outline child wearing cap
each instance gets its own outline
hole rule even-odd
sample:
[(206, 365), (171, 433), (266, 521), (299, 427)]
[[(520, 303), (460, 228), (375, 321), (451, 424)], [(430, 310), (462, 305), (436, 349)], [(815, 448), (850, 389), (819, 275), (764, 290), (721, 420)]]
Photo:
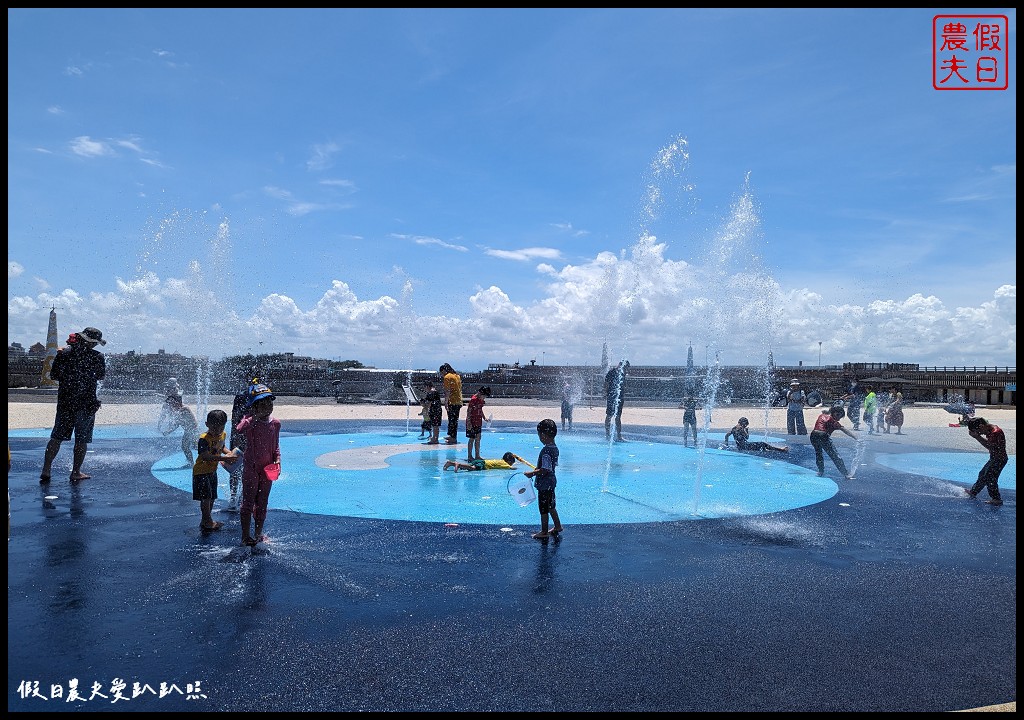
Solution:
[[(265, 384), (252, 384), (247, 392), (248, 398), (245, 415), (234, 428), (245, 440), (245, 451), (243, 456), (242, 499), (239, 510), (243, 545), (252, 546), (266, 539), (262, 533), (268, 510), (269, 498), (273, 480), (267, 476), (266, 467), (281, 462), (280, 441), (280, 421), (272, 417), (275, 396)], [(255, 521), (254, 532), (250, 533), (252, 521)]]

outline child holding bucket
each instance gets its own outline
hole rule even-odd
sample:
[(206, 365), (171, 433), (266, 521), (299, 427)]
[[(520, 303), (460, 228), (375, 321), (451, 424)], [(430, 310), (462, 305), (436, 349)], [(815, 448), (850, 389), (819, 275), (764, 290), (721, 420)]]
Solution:
[[(252, 384), (248, 390), (247, 412), (234, 429), (245, 438), (245, 452), (243, 456), (242, 497), (240, 512), (243, 545), (253, 546), (266, 539), (262, 532), (268, 509), (269, 497), (273, 481), (279, 476), (281, 456), (280, 449), (280, 421), (272, 417), (275, 397), (265, 384)], [(250, 522), (255, 519), (254, 533), (250, 534)]]
[[(557, 425), (553, 419), (544, 419), (537, 424), (538, 437), (543, 444), (535, 469), (523, 474), (529, 478), (533, 478), (537, 493), (541, 522), (541, 530), (531, 536), (536, 539), (542, 539), (557, 535), (562, 529), (556, 507), (555, 489), (557, 482), (555, 470), (558, 462), (559, 452), (555, 439), (558, 429)], [(554, 524), (549, 532), (549, 515)]]

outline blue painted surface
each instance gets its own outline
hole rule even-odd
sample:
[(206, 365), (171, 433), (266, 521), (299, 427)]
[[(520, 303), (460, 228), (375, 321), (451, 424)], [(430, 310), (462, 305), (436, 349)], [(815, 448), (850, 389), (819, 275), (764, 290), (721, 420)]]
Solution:
[[(832, 498), (838, 490), (836, 482), (784, 460), (785, 455), (755, 455), (708, 447), (702, 452), (676, 444), (648, 441), (609, 443), (596, 436), (564, 434), (557, 438), (560, 454), (557, 495), (558, 509), (563, 520), (575, 524), (642, 523), (766, 514), (807, 506)], [(423, 445), (408, 451), (407, 444), (420, 442), (415, 434), (362, 432), (281, 437), (283, 473), (272, 489), (270, 508), (326, 515), (467, 524), (519, 524), (536, 522), (537, 504), (522, 507), (507, 493), (507, 484), (513, 471), (442, 471), (445, 460), (464, 459), (465, 448)], [(380, 445), (403, 446), (387, 457), (387, 469), (345, 470), (317, 466), (316, 458), (335, 451)], [(486, 434), (482, 455), (495, 458), (509, 450), (534, 463), (541, 446), (534, 433), (505, 431)], [(191, 473), (179, 452), (161, 459), (152, 466), (153, 475), (170, 486), (191, 493)], [(228, 496), (227, 473), (220, 469), (219, 498)]]

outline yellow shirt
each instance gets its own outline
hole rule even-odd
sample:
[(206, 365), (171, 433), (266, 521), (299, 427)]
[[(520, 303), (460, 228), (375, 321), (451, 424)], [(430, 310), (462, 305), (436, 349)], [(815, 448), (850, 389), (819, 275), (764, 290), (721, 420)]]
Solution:
[[(204, 449), (215, 455), (220, 455), (224, 449), (225, 445), (226, 434), (223, 430), (218, 436), (208, 432), (200, 435), (199, 443), (199, 454), (201, 455)], [(216, 473), (219, 462), (219, 460), (211, 461), (204, 461), (198, 456), (193, 468), (193, 476), (204, 475)]]
[(484, 459), (484, 470), (499, 469), (513, 469), (513, 466), (501, 459)]
[(460, 376), (454, 372), (444, 375), (443, 382), (447, 397), (447, 404), (453, 406), (457, 405), (461, 406), (463, 404), (461, 380)]

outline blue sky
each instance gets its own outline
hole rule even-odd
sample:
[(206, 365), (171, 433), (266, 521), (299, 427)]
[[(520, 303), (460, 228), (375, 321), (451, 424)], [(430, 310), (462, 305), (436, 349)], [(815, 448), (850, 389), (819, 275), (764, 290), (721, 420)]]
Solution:
[(951, 10), (307, 9), (8, 9), (8, 342), (44, 342), (49, 308), (57, 306), (61, 336), (90, 324), (103, 330), (109, 352), (166, 350), (214, 357), (249, 352), (289, 352), (389, 367), (481, 369), (491, 362), (598, 364), (602, 345), (636, 365), (683, 364), (689, 344), (728, 365), (760, 364), (770, 350), (779, 364), (861, 362), (913, 362), (925, 365), (1016, 365), (1016, 40), (1014, 8), (962, 12), (1009, 16), (1009, 90), (942, 92), (932, 88), (932, 17)]

